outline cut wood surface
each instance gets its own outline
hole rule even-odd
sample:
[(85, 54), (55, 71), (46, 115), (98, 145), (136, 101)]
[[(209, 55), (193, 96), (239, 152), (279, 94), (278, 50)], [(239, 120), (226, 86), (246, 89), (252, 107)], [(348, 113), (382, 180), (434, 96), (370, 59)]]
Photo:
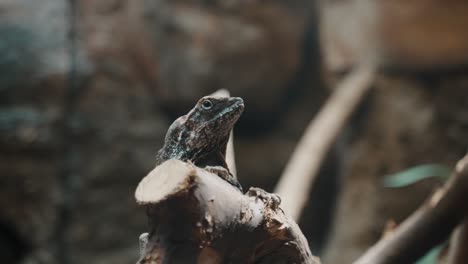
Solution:
[(155, 263), (310, 263), (319, 263), (318, 259), (312, 256), (307, 241), (294, 221), (284, 214), (279, 206), (281, 201), (278, 195), (268, 193), (258, 188), (251, 188), (245, 195), (217, 176), (195, 166), (178, 160), (168, 160), (153, 170), (142, 180), (137, 188), (135, 195), (137, 202), (147, 208), (150, 226), (148, 239), (141, 253), (140, 264)]

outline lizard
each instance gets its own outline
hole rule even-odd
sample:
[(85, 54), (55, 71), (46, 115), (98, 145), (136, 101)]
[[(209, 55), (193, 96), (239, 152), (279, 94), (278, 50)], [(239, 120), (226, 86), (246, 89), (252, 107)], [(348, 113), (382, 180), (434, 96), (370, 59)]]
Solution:
[[(230, 172), (225, 160), (227, 145), (231, 131), (244, 109), (244, 103), (242, 98), (238, 97), (227, 97), (205, 96), (198, 101), (194, 108), (190, 110), (187, 114), (176, 119), (170, 126), (166, 134), (163, 147), (157, 152), (156, 159), (156, 167), (169, 159), (176, 159), (192, 163), (196, 166), (203, 168), (217, 175), (235, 187), (241, 192), (243, 192), (242, 187), (235, 177)], [(144, 233), (139, 236), (140, 250), (140, 258), (143, 257), (148, 243), (149, 233)]]
[(187, 114), (176, 119), (170, 126), (166, 134), (163, 147), (157, 152), (156, 159), (156, 167), (169, 159), (176, 159), (192, 163), (196, 166), (207, 170), (217, 175), (235, 187), (242, 192), (242, 188), (238, 181), (231, 173), (225, 160), (227, 145), (231, 131), (242, 113), (244, 109), (244, 103), (242, 98), (238, 97), (227, 97), (205, 96), (198, 101), (194, 108), (190, 110)]

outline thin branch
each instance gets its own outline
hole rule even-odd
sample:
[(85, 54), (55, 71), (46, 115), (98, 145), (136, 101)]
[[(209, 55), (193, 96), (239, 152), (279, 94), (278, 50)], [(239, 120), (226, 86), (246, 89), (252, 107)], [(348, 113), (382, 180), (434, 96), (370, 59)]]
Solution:
[(332, 145), (354, 111), (363, 99), (371, 87), (375, 69), (373, 64), (363, 64), (350, 73), (340, 84), (314, 120), (310, 123), (295, 150), (285, 169), (275, 190), (282, 197), (284, 207), (294, 220), (298, 220), (305, 205), (308, 201), (308, 196), (321, 165)]
[(468, 217), (465, 217), (464, 221), (458, 227), (453, 234), (451, 239), (450, 244), (448, 259), (447, 263), (452, 264), (465, 264), (468, 259)]
[[(231, 131), (227, 147), (226, 156), (226, 162), (231, 173), (236, 179), (237, 177), (237, 172), (235, 160), (235, 156), (233, 140), (233, 131)], [(211, 96), (227, 97), (231, 96), (228, 90), (224, 89), (221, 89), (211, 94)]]
[(406, 263), (412, 263), (425, 254), (428, 250), (441, 243), (448, 238), (450, 234), (468, 213), (466, 202), (468, 199), (468, 154), (463, 159), (458, 162), (454, 173), (446, 184), (439, 190), (422, 206), (398, 227), (395, 230), (392, 234), (381, 240), (371, 248), (353, 264), (383, 264)]
[(234, 177), (235, 178), (237, 178), (237, 172), (235, 160), (234, 142), (234, 138), (233, 131), (231, 131), (227, 147), (226, 156), (226, 162), (231, 173)]

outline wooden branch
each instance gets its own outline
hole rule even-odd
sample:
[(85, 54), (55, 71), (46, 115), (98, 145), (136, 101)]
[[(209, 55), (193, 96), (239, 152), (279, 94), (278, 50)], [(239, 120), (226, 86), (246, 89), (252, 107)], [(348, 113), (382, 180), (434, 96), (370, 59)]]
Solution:
[(307, 241), (294, 221), (287, 217), (279, 206), (280, 200), (277, 195), (267, 193), (259, 188), (252, 188), (244, 195), (217, 176), (188, 163), (176, 160), (169, 160), (157, 167), (140, 182), (135, 195), (138, 203), (144, 205), (147, 209), (151, 229), (148, 236), (148, 240), (142, 251), (142, 255), (138, 263), (142, 264), (157, 263), (198, 263), (203, 264), (232, 263), (320, 263), (317, 259), (311, 255)]
[(468, 245), (468, 217), (465, 217), (464, 221), (458, 227), (452, 235), (452, 240), (451, 238), (448, 257), (447, 264), (465, 264), (468, 259), (468, 251), (467, 253)]
[(347, 76), (339, 85), (333, 94), (322, 109), (308, 127), (303, 135), (285, 169), (275, 190), (283, 199), (283, 204), (289, 214), (296, 220), (298, 220), (303, 209), (308, 200), (308, 196), (313, 184), (315, 177), (319, 170), (322, 163), (329, 151), (332, 145), (350, 117), (371, 87), (374, 72), (374, 68), (373, 64), (363, 64)]
[(226, 156), (226, 162), (230, 171), (233, 176), (233, 177), (237, 179), (237, 170), (235, 160), (234, 141), (233, 137), (234, 139), (233, 131), (231, 131), (230, 134), (229, 140), (227, 145)]
[(467, 215), (468, 211), (466, 204), (468, 200), (468, 155), (458, 162), (454, 173), (444, 187), (436, 192), (428, 201), (399, 226), (395, 230), (392, 234), (381, 240), (371, 248), (360, 258), (353, 263), (357, 264), (383, 264), (406, 263), (412, 263), (421, 257), (430, 249), (446, 240), (450, 234), (463, 219)]
[[(233, 131), (231, 131), (227, 147), (225, 159), (229, 169), (234, 178), (237, 178), (237, 172), (235, 160), (235, 156), (233, 138)], [(229, 91), (225, 89), (221, 89), (211, 94), (211, 96), (229, 97), (230, 95)]]

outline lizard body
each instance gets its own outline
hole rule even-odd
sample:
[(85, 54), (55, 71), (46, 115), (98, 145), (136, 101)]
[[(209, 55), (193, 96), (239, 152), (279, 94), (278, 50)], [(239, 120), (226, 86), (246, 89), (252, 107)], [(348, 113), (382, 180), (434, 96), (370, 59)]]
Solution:
[(242, 192), (242, 188), (235, 177), (231, 174), (225, 160), (227, 143), (228, 143), (230, 132), (242, 113), (244, 108), (243, 100), (238, 97), (224, 97), (206, 96), (199, 100), (193, 109), (187, 114), (178, 118), (172, 123), (167, 132), (164, 145), (158, 152), (156, 158), (156, 166), (169, 159), (176, 159), (192, 163), (197, 166), (216, 174), (237, 188)]

